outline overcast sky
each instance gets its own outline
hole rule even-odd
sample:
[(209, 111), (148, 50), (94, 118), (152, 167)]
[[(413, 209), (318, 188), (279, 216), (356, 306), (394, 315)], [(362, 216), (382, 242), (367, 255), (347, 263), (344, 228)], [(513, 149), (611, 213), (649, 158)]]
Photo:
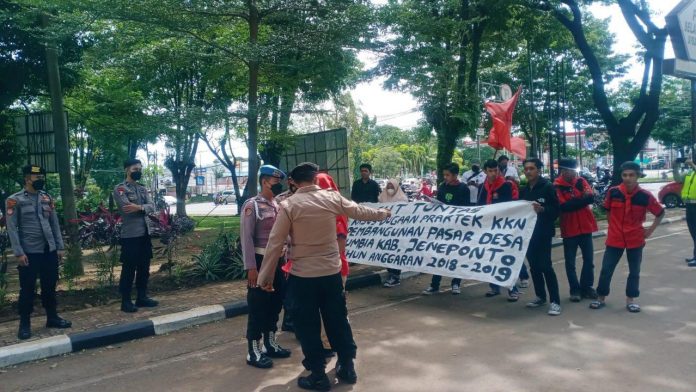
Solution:
[[(408, 94), (383, 90), (381, 78), (370, 82), (360, 84), (350, 92), (360, 108), (371, 117), (376, 117), (379, 124), (387, 124), (406, 129), (415, 126), (421, 116), (418, 110), (416, 101)], [(636, 51), (637, 41), (625, 21), (617, 5), (611, 6), (593, 6), (591, 9), (594, 15), (601, 18), (611, 18), (610, 29), (616, 36), (617, 43), (614, 49), (618, 52), (633, 55)], [(658, 26), (663, 26), (666, 14), (676, 6), (680, 0), (646, 0), (656, 15), (652, 18)], [(637, 63), (633, 57), (631, 61), (632, 65), (626, 77), (640, 83), (642, 72), (642, 65)], [(205, 144), (201, 143), (199, 147), (200, 160), (204, 166), (211, 164), (214, 158)], [(361, 53), (360, 58), (366, 66), (374, 64), (376, 57), (370, 53)], [(246, 148), (239, 142), (235, 150), (240, 156), (247, 156)], [(665, 58), (673, 58), (673, 52), (668, 41)], [(159, 143), (155, 148), (162, 151), (161, 156), (165, 156), (163, 143)], [(372, 0), (377, 4), (386, 2), (383, 0)]]

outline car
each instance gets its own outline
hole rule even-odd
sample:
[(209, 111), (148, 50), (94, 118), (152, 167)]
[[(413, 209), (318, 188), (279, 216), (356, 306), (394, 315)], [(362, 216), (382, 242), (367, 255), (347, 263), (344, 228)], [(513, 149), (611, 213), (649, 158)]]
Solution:
[(234, 190), (225, 190), (221, 192), (220, 192), (217, 204), (227, 204), (234, 203), (236, 202), (236, 198)]
[(651, 170), (655, 170), (664, 169), (666, 166), (666, 161), (663, 159), (658, 159), (648, 163), (646, 166), (646, 169)]
[(683, 205), (681, 197), (681, 193), (683, 184), (678, 182), (670, 182), (661, 188), (658, 194), (658, 200), (668, 208), (675, 208)]
[(166, 195), (162, 197), (162, 198), (167, 205), (169, 206), (173, 206), (177, 204), (177, 200), (176, 197)]

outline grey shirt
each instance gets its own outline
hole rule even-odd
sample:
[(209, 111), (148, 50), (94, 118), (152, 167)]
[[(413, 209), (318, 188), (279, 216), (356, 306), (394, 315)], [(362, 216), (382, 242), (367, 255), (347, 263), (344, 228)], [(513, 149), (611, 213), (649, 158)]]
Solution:
[(64, 249), (64, 244), (53, 200), (49, 194), (44, 191), (33, 193), (23, 190), (12, 195), (6, 200), (7, 222), (7, 228), (15, 257), (27, 254), (36, 254), (44, 253), (47, 247), (50, 252)]
[[(147, 214), (155, 212), (155, 206), (151, 201), (147, 189), (143, 186), (136, 182), (132, 182), (124, 181), (116, 186), (113, 195), (115, 201), (122, 216), (121, 238), (135, 238), (144, 236), (150, 234), (150, 227), (146, 219)], [(140, 205), (144, 210), (130, 213), (126, 213), (123, 209), (124, 206), (129, 204)]]

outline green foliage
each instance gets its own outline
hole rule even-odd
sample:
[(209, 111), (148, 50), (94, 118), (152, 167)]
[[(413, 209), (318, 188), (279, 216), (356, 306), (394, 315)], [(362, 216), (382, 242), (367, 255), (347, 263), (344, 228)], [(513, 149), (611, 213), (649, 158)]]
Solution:
[(199, 255), (193, 255), (194, 265), (192, 272), (194, 276), (202, 278), (208, 281), (231, 280), (240, 279), (244, 277), (245, 272), (244, 265), (241, 253), (236, 245), (237, 239), (236, 235), (221, 230), (215, 241), (204, 248)]

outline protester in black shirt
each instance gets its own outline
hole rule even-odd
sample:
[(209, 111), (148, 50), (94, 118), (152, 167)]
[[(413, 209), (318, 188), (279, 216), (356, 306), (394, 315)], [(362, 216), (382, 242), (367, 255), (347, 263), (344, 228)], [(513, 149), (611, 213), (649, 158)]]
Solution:
[(367, 202), (376, 203), (378, 202), (378, 197), (381, 191), (378, 183), (370, 178), (372, 171), (372, 166), (369, 164), (361, 164), (360, 169), (361, 179), (354, 181), (351, 191), (351, 199), (357, 203), (363, 203)]
[[(468, 206), (472, 204), (470, 198), (470, 192), (468, 186), (458, 180), (459, 170), (459, 166), (455, 163), (450, 163), (443, 168), (444, 183), (439, 185), (437, 191), (437, 200), (447, 205), (464, 206)], [(421, 293), (425, 295), (431, 295), (440, 291), (440, 283), (443, 276), (437, 275), (433, 275), (430, 286)], [(453, 296), (461, 293), (460, 289), (461, 279), (457, 278), (453, 278), (451, 284)]]
[(543, 306), (547, 300), (545, 285), (548, 289), (548, 293), (550, 297), (550, 303), (548, 311), (548, 315), (559, 315), (561, 311), (558, 281), (552, 265), (551, 253), (552, 247), (552, 240), (555, 234), (555, 222), (559, 214), (559, 204), (553, 184), (541, 176), (541, 170), (544, 164), (537, 158), (531, 158), (524, 161), (524, 171), (528, 184), (521, 189), (521, 200), (533, 201), (533, 207), (537, 214), (537, 220), (526, 255), (529, 263), (535, 292), (537, 298), (525, 306), (535, 308)]

